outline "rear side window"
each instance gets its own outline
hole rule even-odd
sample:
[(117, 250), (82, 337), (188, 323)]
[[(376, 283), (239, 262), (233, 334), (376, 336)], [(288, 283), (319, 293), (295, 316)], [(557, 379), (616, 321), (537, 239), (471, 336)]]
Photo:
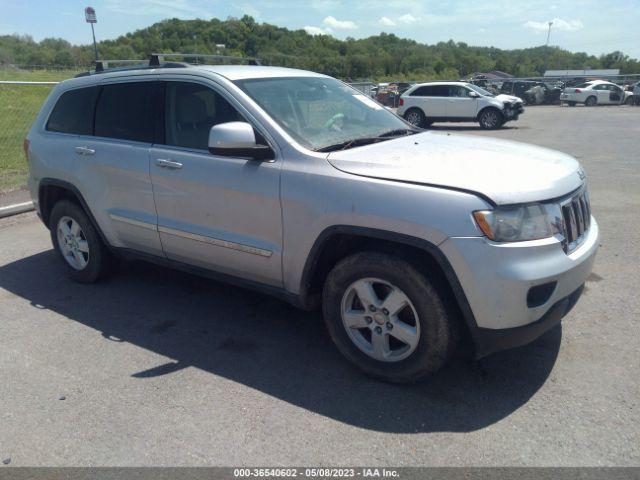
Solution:
[(97, 94), (97, 87), (86, 87), (65, 92), (59, 99), (52, 112), (45, 128), (49, 131), (63, 133), (83, 135), (91, 135), (93, 128), (93, 114), (95, 102)]
[(429, 96), (444, 97), (448, 96), (449, 92), (449, 87), (446, 85), (432, 85), (428, 86), (418, 87), (415, 91), (411, 93), (411, 96)]
[(95, 136), (137, 141), (152, 143), (154, 130), (150, 110), (151, 97), (154, 86), (154, 82), (132, 82), (118, 84), (106, 85), (102, 87), (97, 103), (95, 117)]

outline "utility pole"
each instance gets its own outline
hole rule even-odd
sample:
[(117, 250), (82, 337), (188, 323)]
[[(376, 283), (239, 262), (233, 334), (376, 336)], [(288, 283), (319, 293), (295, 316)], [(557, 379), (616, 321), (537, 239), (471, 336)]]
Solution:
[(550, 34), (551, 32), (551, 28), (553, 24), (553, 21), (549, 21), (548, 24), (548, 33), (546, 43), (545, 47), (549, 45)]
[(92, 7), (85, 7), (85, 18), (86, 22), (91, 24), (92, 33), (94, 49), (95, 61), (98, 62), (98, 53), (96, 41), (95, 37), (94, 24), (97, 23), (97, 19), (95, 9)]

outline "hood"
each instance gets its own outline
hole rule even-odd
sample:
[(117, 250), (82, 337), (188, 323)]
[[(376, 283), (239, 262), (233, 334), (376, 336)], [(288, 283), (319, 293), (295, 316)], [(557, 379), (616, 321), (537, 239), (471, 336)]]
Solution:
[(492, 200), (496, 204), (510, 204), (539, 201), (560, 197), (580, 187), (583, 182), (584, 175), (577, 160), (570, 156), (556, 151), (518, 142), (464, 135), (455, 135), (433, 132), (426, 132), (342, 151), (331, 152), (326, 159), (336, 168), (347, 173), (363, 176), (449, 188), (477, 193)]
[(494, 98), (500, 101), (505, 102), (512, 103), (523, 102), (521, 101), (523, 100), (518, 97), (504, 94), (500, 94), (494, 97)]

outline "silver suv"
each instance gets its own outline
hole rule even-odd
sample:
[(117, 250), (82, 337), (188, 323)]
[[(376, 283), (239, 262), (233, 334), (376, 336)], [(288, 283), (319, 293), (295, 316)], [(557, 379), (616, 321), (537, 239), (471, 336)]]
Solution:
[(260, 66), (196, 66), (175, 64), (90, 74), (63, 82), (49, 96), (25, 141), (30, 167), (29, 187), (41, 219), (49, 229), (56, 250), (74, 280), (92, 283), (107, 274), (119, 258), (144, 259), (269, 292), (306, 309), (322, 308), (328, 332), (346, 358), (372, 376), (394, 382), (414, 381), (441, 368), (465, 336), (476, 357), (529, 342), (556, 324), (575, 304), (593, 264), (598, 243), (598, 227), (590, 212), (584, 174), (574, 157), (521, 143), (420, 131), (366, 96), (335, 79), (306, 71)]

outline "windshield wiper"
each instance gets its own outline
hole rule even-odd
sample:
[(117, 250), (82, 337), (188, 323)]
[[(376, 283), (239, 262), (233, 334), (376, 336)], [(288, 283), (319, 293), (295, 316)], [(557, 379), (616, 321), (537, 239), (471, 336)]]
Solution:
[(377, 137), (367, 137), (352, 139), (328, 146), (315, 149), (316, 152), (328, 152), (342, 150), (353, 147), (365, 145), (379, 142), (384, 141), (390, 139), (388, 138), (379, 136)]
[(415, 134), (420, 132), (422, 131), (418, 129), (402, 128), (401, 129), (397, 129), (385, 132), (379, 135), (380, 138), (403, 136)]
[(410, 135), (421, 132), (421, 130), (415, 129), (404, 128), (402, 129), (396, 129), (385, 132), (375, 137), (366, 137), (353, 139), (345, 141), (339, 143), (316, 149), (317, 152), (328, 152), (342, 150), (353, 147), (365, 145), (382, 141), (389, 140), (393, 138)]

